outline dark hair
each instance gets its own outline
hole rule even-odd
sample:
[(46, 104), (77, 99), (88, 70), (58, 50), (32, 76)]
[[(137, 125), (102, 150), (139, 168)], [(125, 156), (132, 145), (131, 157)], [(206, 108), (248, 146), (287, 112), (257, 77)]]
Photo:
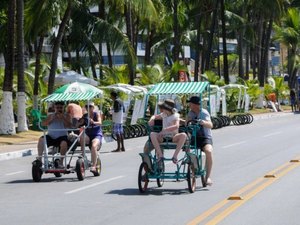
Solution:
[(54, 105), (62, 105), (63, 107), (64, 103), (63, 101), (58, 101), (57, 103), (56, 101)]
[(111, 92), (111, 96), (112, 96), (116, 98), (118, 96), (117, 92), (113, 91)]

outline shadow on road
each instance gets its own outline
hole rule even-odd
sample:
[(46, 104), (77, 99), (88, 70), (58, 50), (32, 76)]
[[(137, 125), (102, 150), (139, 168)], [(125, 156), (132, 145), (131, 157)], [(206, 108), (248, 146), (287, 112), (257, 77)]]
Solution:
[[(192, 194), (187, 190), (189, 189), (172, 189), (160, 188), (152, 187), (154, 188), (149, 188), (149, 190), (144, 193), (140, 193), (138, 188), (130, 188), (115, 190), (110, 190), (112, 191), (105, 193), (108, 194), (112, 194), (128, 196), (142, 196), (153, 195), (157, 196), (168, 195), (181, 195)], [(196, 191), (194, 192), (203, 191), (207, 191), (210, 189), (204, 188), (196, 188)]]

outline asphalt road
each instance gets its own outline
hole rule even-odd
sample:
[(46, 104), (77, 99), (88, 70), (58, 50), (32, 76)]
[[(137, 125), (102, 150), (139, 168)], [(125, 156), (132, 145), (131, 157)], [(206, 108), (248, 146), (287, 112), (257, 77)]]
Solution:
[[(158, 188), (155, 182), (151, 183), (149, 191), (145, 194), (139, 194), (137, 183), (138, 170), (141, 160), (138, 154), (142, 150), (146, 137), (127, 140), (125, 143), (128, 150), (124, 153), (110, 153), (115, 147), (115, 143), (110, 143), (101, 148), (102, 172), (101, 177), (94, 177), (89, 171), (84, 181), (78, 181), (76, 174), (69, 174), (57, 179), (53, 174), (43, 174), (41, 182), (37, 183), (32, 182), (31, 173), (31, 163), (35, 157), (31, 156), (10, 160), (0, 161), (0, 225), (16, 224), (71, 225), (84, 224), (94, 225), (165, 224), (183, 224), (266, 225), (299, 224), (299, 218), (300, 198), (298, 193), (300, 186), (300, 150), (299, 146), (300, 120), (300, 114), (286, 114), (288, 115), (255, 120), (251, 125), (231, 126), (213, 131), (214, 141), (214, 150), (213, 187), (202, 188), (198, 178), (198, 186), (195, 193), (190, 194), (187, 188), (187, 182), (166, 182), (162, 188)], [(166, 166), (171, 169), (174, 164), (171, 163)], [(234, 200), (227, 200), (230, 196)]]

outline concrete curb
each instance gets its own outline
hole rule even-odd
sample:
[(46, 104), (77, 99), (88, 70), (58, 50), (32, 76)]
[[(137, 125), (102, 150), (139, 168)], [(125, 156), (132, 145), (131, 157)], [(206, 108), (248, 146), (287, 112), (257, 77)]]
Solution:
[(24, 149), (24, 150), (9, 152), (5, 153), (1, 153), (0, 156), (0, 161), (13, 159), (23, 157), (36, 155), (37, 153), (37, 149)]

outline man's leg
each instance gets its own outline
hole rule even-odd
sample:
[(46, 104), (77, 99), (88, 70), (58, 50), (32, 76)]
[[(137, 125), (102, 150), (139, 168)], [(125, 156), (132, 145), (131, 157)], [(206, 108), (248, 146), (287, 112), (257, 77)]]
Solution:
[(121, 151), (125, 151), (124, 140), (124, 135), (122, 132), (120, 135), (120, 139)]
[(44, 148), (44, 136), (41, 136), (38, 141), (37, 147), (38, 151), (38, 155), (37, 159), (42, 160), (42, 156)]
[(121, 151), (121, 136), (118, 132), (118, 134), (116, 134), (117, 142), (117, 147), (116, 151)]
[(65, 156), (65, 155), (68, 149), (68, 146), (67, 141), (63, 140), (60, 142), (60, 152), (61, 156), (59, 165), (62, 166), (63, 166), (64, 162), (63, 164)]
[(213, 148), (211, 144), (206, 144), (203, 148), (202, 150), (205, 152), (206, 158), (206, 184), (208, 185), (212, 185), (211, 174), (212, 167), (213, 163), (213, 159), (212, 152)]

